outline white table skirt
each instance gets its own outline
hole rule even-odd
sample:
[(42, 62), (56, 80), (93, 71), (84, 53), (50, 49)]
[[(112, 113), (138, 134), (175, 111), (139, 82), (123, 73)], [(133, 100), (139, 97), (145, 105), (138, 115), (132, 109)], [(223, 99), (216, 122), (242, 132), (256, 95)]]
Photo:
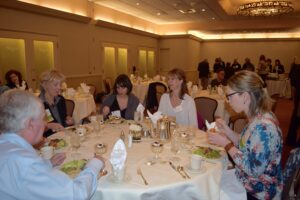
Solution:
[(94, 99), (92, 95), (76, 95), (75, 97), (71, 98), (75, 103), (74, 111), (72, 116), (76, 125), (77, 124), (84, 118), (88, 116), (93, 112), (96, 110), (96, 105)]
[[(119, 136), (122, 129), (127, 136), (128, 130), (128, 124), (121, 125), (106, 125), (101, 131), (101, 137), (97, 139), (94, 134), (90, 134), (85, 142), (84, 141), (79, 149), (82, 158), (88, 159), (92, 157), (94, 152), (93, 148), (95, 144), (100, 142), (108, 144), (108, 150), (104, 156), (107, 160), (106, 167), (109, 173), (105, 176), (99, 179), (97, 190), (92, 199), (111, 200), (129, 199), (132, 200), (145, 199), (149, 200), (164, 199), (211, 199), (220, 199), (221, 189), (221, 179), (223, 172), (223, 165), (227, 158), (216, 161), (214, 163), (204, 162), (204, 171), (201, 173), (195, 173), (187, 172), (193, 179), (184, 179), (170, 167), (168, 163), (158, 163), (151, 166), (144, 164), (153, 154), (150, 149), (150, 145), (153, 140), (149, 138), (143, 139), (141, 143), (134, 143), (132, 148), (127, 148), (127, 168), (126, 172), (128, 179), (123, 183), (119, 184), (111, 181), (111, 168), (108, 162), (109, 156), (113, 145)], [(193, 141), (194, 145), (207, 145), (207, 133), (197, 130), (196, 137)], [(181, 165), (185, 166), (189, 163), (190, 157), (188, 152), (183, 152), (176, 155), (182, 160), (174, 165)], [(170, 150), (170, 144), (167, 143), (161, 156), (164, 161), (175, 155)], [(145, 186), (140, 176), (137, 175), (136, 171), (139, 166), (145, 177), (150, 185)], [(50, 137), (59, 138), (64, 137), (68, 139), (62, 131)], [(66, 162), (72, 160), (70, 149), (66, 147), (67, 155)], [(230, 178), (229, 181), (237, 181)], [(227, 196), (232, 194), (226, 192)]]
[(270, 96), (275, 94), (279, 94), (281, 98), (282, 97), (289, 98), (291, 97), (291, 87), (289, 78), (284, 80), (266, 80), (267, 88), (268, 92)]

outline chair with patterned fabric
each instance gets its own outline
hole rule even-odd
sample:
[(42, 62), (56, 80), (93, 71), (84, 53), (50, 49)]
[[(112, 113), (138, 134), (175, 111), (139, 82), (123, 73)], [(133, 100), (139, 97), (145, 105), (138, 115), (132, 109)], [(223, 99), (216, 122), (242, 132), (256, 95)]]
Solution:
[(73, 112), (74, 112), (75, 105), (74, 101), (69, 99), (65, 99), (66, 107), (67, 116), (71, 116), (72, 117), (73, 116)]
[(194, 99), (195, 101), (197, 113), (201, 114), (201, 115), (205, 121), (206, 120), (211, 123), (211, 122), (215, 121), (215, 112), (217, 108), (218, 104), (218, 102), (214, 99), (207, 97), (197, 97)]

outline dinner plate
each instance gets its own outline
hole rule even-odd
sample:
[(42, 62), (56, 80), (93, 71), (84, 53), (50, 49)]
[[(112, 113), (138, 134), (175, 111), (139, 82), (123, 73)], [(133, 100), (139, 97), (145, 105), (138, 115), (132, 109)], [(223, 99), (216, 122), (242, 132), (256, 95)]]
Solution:
[(185, 167), (186, 170), (191, 173), (196, 174), (204, 173), (206, 170), (205, 166), (202, 164), (202, 167), (200, 169), (196, 170), (197, 169), (192, 169), (190, 164), (187, 164)]

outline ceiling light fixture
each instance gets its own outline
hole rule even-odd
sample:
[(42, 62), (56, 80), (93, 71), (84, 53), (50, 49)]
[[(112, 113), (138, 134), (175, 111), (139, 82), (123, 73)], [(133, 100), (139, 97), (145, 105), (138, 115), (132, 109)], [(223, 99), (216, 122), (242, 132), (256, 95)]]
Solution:
[(179, 12), (181, 12), (183, 14), (192, 14), (196, 13), (196, 10), (194, 9), (190, 9), (184, 10), (180, 9)]
[(286, 14), (294, 11), (293, 5), (292, 2), (288, 1), (274, 1), (266, 0), (262, 0), (260, 1), (254, 2), (241, 5), (237, 10), (237, 14), (243, 16), (273, 16), (277, 15)]

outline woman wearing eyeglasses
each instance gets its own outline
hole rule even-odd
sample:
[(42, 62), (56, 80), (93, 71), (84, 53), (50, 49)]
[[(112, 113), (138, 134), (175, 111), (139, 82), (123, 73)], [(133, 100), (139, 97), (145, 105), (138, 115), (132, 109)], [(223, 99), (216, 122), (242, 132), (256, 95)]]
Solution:
[(113, 93), (109, 95), (104, 99), (100, 109), (100, 111), (104, 116), (106, 119), (110, 114), (112, 115), (124, 118), (125, 119), (134, 119), (134, 113), (136, 109), (139, 104), (139, 100), (136, 96), (131, 93), (132, 89), (132, 84), (128, 76), (124, 74), (120, 74), (116, 79), (113, 88)]
[(282, 148), (282, 134), (277, 120), (275, 116), (271, 111), (272, 101), (267, 92), (263, 87), (265, 82), (254, 72), (244, 70), (237, 73), (228, 80), (227, 92), (227, 96), (229, 103), (234, 110), (239, 113), (245, 113), (249, 121), (241, 133), (236, 133), (230, 129), (223, 119), (215, 120), (220, 133), (215, 133), (208, 131), (208, 136), (210, 143), (224, 147), (235, 163), (236, 175), (238, 179), (244, 186), (247, 192), (248, 199), (281, 199), (281, 193), (283, 188), (281, 162)]

